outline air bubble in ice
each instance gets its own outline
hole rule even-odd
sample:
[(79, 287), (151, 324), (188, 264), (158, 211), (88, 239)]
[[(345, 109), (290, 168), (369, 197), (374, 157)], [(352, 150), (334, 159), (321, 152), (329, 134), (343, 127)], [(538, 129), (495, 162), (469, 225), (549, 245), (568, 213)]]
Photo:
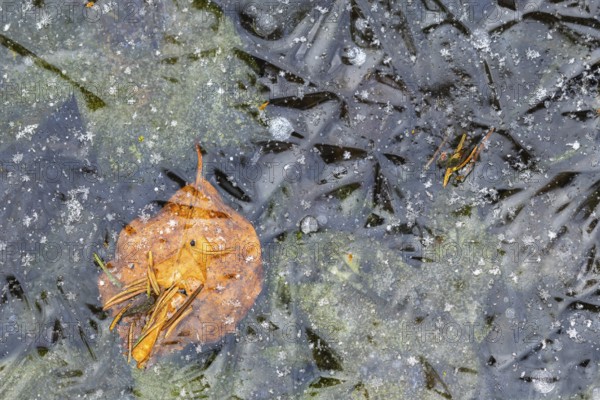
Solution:
[(301, 228), (301, 231), (305, 234), (314, 233), (312, 232), (317, 232), (319, 228), (318, 222), (316, 218), (312, 216), (307, 216), (302, 219), (302, 220), (300, 224)]
[(531, 374), (531, 380), (533, 384), (534, 389), (539, 392), (545, 394), (550, 392), (554, 389), (555, 385), (555, 380), (549, 371), (543, 369), (534, 370)]
[(253, 20), (252, 27), (256, 34), (262, 37), (266, 37), (270, 35), (276, 31), (278, 27), (278, 22), (273, 15), (258, 8), (253, 4), (252, 4), (244, 10), (244, 14), (245, 14)]
[(290, 137), (294, 130), (292, 125), (288, 119), (284, 117), (276, 117), (269, 120), (268, 127), (269, 132), (273, 137), (275, 139), (281, 141), (286, 140)]
[(363, 50), (358, 47), (352, 47), (348, 48), (345, 48), (342, 55), (344, 60), (348, 63), (353, 65), (360, 66), (365, 63), (366, 59), (366, 54)]
[(265, 13), (260, 13), (255, 17), (254, 24), (254, 29), (257, 35), (262, 37), (266, 37), (273, 33), (277, 28), (277, 21), (272, 15)]

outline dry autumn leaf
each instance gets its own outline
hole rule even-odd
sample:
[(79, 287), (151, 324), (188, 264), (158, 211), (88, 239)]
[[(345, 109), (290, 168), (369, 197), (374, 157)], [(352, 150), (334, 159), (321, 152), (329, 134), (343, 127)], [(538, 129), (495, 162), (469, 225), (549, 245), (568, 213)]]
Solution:
[(115, 259), (106, 264), (107, 269), (123, 286), (118, 287), (106, 279), (104, 273), (99, 280), (99, 288), (105, 309), (122, 308), (115, 315), (111, 329), (116, 326), (122, 339), (129, 344), (129, 353), (137, 362), (138, 367), (142, 367), (152, 355), (175, 351), (190, 343), (211, 343), (234, 331), (237, 323), (247, 314), (262, 289), (262, 269), (260, 243), (253, 226), (242, 216), (225, 204), (214, 187), (202, 177), (202, 156), (198, 145), (198, 167), (196, 181), (177, 191), (160, 211), (151, 219), (136, 218), (122, 230), (118, 239)]
[(457, 181), (463, 180), (472, 170), (479, 154), (489, 137), (494, 132), (494, 128), (491, 128), (478, 145), (473, 148), (472, 151), (465, 155), (463, 145), (467, 134), (463, 134), (459, 143), (455, 151), (445, 162), (447, 166), (443, 181), (443, 186), (446, 187), (451, 176), (455, 173), (467, 167), (465, 173), (456, 177)]

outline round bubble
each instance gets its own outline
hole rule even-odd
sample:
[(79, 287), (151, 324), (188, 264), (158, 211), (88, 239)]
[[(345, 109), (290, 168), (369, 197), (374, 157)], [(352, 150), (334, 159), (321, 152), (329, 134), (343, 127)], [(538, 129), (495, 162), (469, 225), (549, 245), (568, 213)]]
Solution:
[(280, 141), (286, 140), (290, 137), (294, 130), (292, 124), (287, 118), (283, 117), (276, 117), (269, 120), (268, 125), (268, 129), (273, 138)]
[(533, 384), (534, 389), (542, 394), (546, 394), (550, 392), (555, 388), (556, 384), (554, 378), (549, 371), (543, 369), (534, 370), (531, 374), (531, 380)]
[(348, 63), (353, 65), (360, 66), (365, 63), (366, 59), (366, 54), (363, 50), (358, 47), (350, 47), (352, 48), (347, 48), (343, 50), (343, 57)]
[(307, 216), (302, 219), (300, 226), (301, 224), (301, 231), (305, 234), (314, 233), (312, 232), (317, 232), (319, 228), (318, 222), (316, 218), (312, 216)]

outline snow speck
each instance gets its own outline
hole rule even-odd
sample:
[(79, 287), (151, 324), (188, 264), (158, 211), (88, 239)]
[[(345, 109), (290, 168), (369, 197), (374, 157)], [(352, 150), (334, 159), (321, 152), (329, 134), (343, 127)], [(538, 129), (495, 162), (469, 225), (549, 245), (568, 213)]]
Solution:
[(31, 137), (35, 129), (37, 129), (38, 125), (36, 124), (32, 124), (34, 125), (27, 125), (16, 134), (16, 139), (19, 140), (23, 138), (25, 138), (31, 141)]
[(535, 91), (535, 92), (532, 98), (529, 102), (530, 105), (534, 105), (538, 103), (544, 99), (547, 95), (547, 90), (544, 88), (540, 88)]
[(349, 63), (353, 65), (360, 66), (364, 64), (366, 60), (366, 53), (361, 49), (357, 47), (350, 47), (352, 48), (345, 49), (344, 52), (344, 56), (348, 61)]
[(80, 197), (83, 201), (87, 200), (89, 193), (89, 188), (84, 187), (80, 187), (68, 191), (68, 199), (66, 203), (67, 211), (62, 213), (65, 223), (65, 230), (69, 233), (73, 228), (73, 224), (81, 220), (84, 208), (79, 199)]
[(578, 150), (580, 147), (580, 143), (577, 141), (576, 141), (572, 143), (567, 143), (567, 145), (572, 147), (574, 151), (575, 150)]
[(526, 52), (526, 57), (531, 60), (540, 57), (540, 53), (537, 51), (530, 48), (528, 48)]
[(163, 159), (163, 158), (160, 154), (156, 153), (152, 153), (150, 156), (149, 160), (151, 164), (159, 164)]
[(23, 154), (21, 153), (17, 153), (13, 155), (12, 160), (13, 162), (18, 164), (19, 163), (21, 162), (23, 158)]
[(357, 18), (355, 22), (355, 27), (361, 32), (365, 32), (370, 26), (369, 22), (366, 19), (362, 18)]
[(481, 30), (477, 30), (472, 33), (471, 39), (473, 46), (479, 50), (485, 51), (489, 51), (490, 49), (490, 45), (491, 41), (489, 36), (486, 31)]
[(38, 22), (36, 23), (36, 27), (39, 31), (40, 30), (50, 25), (52, 18), (49, 14), (42, 14), (40, 18), (39, 16)]

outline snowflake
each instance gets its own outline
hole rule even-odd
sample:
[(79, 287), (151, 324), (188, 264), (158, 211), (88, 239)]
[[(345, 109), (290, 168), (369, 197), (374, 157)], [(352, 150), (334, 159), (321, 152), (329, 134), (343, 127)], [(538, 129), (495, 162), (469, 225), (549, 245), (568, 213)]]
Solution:
[(19, 140), (23, 138), (31, 139), (31, 136), (38, 126), (37, 124), (33, 124), (35, 125), (30, 125), (26, 126), (16, 134), (16, 139)]
[(524, 123), (528, 124), (532, 124), (534, 120), (534, 116), (531, 114), (529, 114), (524, 117), (523, 118)]
[(528, 48), (526, 52), (526, 54), (527, 58), (531, 60), (540, 57), (540, 53), (537, 51), (530, 48)]
[(39, 31), (40, 30), (44, 28), (49, 25), (50, 25), (52, 19), (50, 14), (43, 13), (40, 19), (39, 18), (39, 22), (36, 23), (36, 27)]
[(35, 257), (32, 255), (28, 253), (24, 254), (21, 259), (22, 265), (24, 267), (29, 267), (34, 260), (35, 262)]
[(150, 155), (150, 163), (155, 164), (159, 164), (163, 159), (163, 157), (158, 153), (154, 153)]
[(75, 136), (81, 142), (85, 142), (90, 141), (88, 142), (93, 143), (93, 139), (95, 135), (95, 134), (90, 131), (87, 131), (85, 134), (81, 133)]
[(573, 327), (571, 327), (565, 332), (568, 334), (569, 338), (573, 339), (577, 339), (577, 334), (578, 334), (577, 330)]
[(525, 235), (523, 238), (523, 244), (527, 246), (530, 246), (534, 244), (535, 243), (535, 239), (530, 235)]
[(574, 151), (575, 150), (578, 150), (580, 147), (580, 143), (577, 141), (576, 141), (572, 143), (567, 143), (567, 145), (572, 147)]
[(538, 293), (539, 297), (544, 301), (547, 301), (550, 297), (550, 293), (545, 289), (540, 289)]
[(12, 160), (15, 163), (20, 163), (23, 159), (23, 154), (21, 153), (17, 153), (13, 155)]

